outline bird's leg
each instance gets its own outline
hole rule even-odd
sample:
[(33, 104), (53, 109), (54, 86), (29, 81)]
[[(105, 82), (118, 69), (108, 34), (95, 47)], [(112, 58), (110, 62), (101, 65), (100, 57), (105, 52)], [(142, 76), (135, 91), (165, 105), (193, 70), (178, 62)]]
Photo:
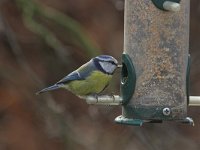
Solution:
[(97, 93), (94, 93), (90, 95), (93, 96), (97, 101), (98, 103), (98, 99), (99, 95)]
[(95, 99), (96, 98), (98, 104), (98, 97), (99, 95), (98, 94), (94, 94)]
[(113, 102), (115, 102), (115, 99), (114, 92), (110, 92), (112, 93), (108, 95), (111, 96), (113, 98)]

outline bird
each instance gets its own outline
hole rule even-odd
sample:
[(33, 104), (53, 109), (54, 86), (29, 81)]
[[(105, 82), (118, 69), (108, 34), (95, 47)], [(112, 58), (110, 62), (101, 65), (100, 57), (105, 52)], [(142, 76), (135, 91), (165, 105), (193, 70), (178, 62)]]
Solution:
[(121, 67), (121, 65), (118, 65), (118, 61), (113, 57), (109, 55), (100, 55), (93, 58), (88, 62), (84, 64), (76, 70), (70, 73), (59, 81), (51, 86), (45, 88), (41, 90), (36, 93), (37, 95), (42, 93), (59, 89), (66, 89), (76, 95), (80, 97), (91, 95), (95, 95), (96, 96), (104, 90), (109, 84), (110, 80), (111, 80), (114, 73), (117, 68)]

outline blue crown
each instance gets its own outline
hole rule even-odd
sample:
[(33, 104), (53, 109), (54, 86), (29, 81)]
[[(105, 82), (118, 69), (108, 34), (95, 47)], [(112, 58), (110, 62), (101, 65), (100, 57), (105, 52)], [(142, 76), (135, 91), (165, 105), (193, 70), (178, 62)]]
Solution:
[(118, 63), (116, 59), (111, 56), (107, 55), (100, 55), (95, 58), (101, 61), (110, 61), (115, 63), (116, 65)]

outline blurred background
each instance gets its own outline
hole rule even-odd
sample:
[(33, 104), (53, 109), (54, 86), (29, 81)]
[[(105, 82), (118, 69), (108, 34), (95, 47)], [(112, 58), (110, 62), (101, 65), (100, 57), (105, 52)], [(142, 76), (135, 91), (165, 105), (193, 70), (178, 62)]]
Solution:
[[(113, 122), (116, 117), (121, 114), (121, 108), (108, 106), (90, 106), (69, 92), (60, 90), (38, 96), (34, 95), (36, 91), (46, 86), (56, 82), (70, 72), (89, 60), (90, 58), (99, 54), (108, 54), (120, 59), (123, 48), (123, 18), (124, 0), (0, 0), (0, 150), (64, 150), (68, 149), (75, 150), (109, 150), (113, 149), (118, 150), (147, 150), (166, 150), (170, 149), (195, 150), (200, 150), (200, 107), (190, 107), (188, 113), (195, 121), (195, 127), (169, 122), (161, 124), (148, 124), (141, 127), (118, 125)], [(191, 95), (200, 95), (200, 41), (200, 1), (196, 0), (191, 0), (190, 44), (190, 52), (192, 57), (191, 80)], [(120, 71), (118, 71), (115, 76), (111, 85), (107, 88), (107, 92), (119, 94), (119, 79)]]

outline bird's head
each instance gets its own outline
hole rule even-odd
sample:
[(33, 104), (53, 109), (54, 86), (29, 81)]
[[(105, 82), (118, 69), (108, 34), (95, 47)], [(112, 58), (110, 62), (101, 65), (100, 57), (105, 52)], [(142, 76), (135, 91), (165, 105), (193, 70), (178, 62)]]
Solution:
[(108, 74), (112, 75), (117, 67), (118, 67), (118, 62), (114, 57), (107, 55), (102, 55), (98, 56), (92, 59), (94, 63), (98, 70), (99, 70), (107, 74)]

